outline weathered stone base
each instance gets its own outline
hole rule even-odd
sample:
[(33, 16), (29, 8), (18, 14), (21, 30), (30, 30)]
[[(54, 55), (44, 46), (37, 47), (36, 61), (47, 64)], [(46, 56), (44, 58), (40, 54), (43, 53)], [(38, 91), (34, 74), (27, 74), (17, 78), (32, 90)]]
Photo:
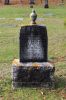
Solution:
[(53, 82), (44, 82), (40, 83), (32, 82), (18, 82), (12, 81), (12, 88), (14, 89), (24, 87), (42, 87), (50, 89), (50, 88), (53, 89), (55, 88), (55, 82), (51, 81)]
[[(17, 60), (13, 60), (16, 62), (13, 62), (12, 68), (13, 66), (12, 71), (12, 84), (14, 88), (25, 86), (38, 86), (49, 87), (53, 87), (54, 85), (54, 76), (53, 78), (54, 75), (55, 67), (51, 66), (53, 65), (47, 62), (40, 63), (42, 62), (38, 63), (39, 62), (31, 63), (21, 63)], [(17, 62), (19, 63), (16, 63)]]

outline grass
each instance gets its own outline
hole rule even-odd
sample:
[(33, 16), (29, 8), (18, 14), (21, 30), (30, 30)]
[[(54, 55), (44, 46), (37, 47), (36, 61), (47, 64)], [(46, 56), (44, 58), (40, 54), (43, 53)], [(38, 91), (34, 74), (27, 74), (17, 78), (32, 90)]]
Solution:
[[(0, 7), (0, 18), (6, 18), (4, 19), (0, 19), (0, 100), (66, 100), (66, 67), (66, 28), (64, 26), (64, 20), (66, 17), (66, 8), (63, 4), (63, 6), (57, 6), (51, 7), (48, 9), (44, 9), (43, 7), (39, 6), (35, 7), (36, 10), (38, 14), (39, 19), (40, 18), (44, 18), (44, 20), (37, 20), (38, 25), (39, 24), (42, 24), (47, 26), (48, 34), (48, 43), (49, 41), (48, 48), (48, 58), (52, 61), (53, 61), (56, 68), (55, 74), (56, 80), (56, 88), (52, 90), (50, 90), (42, 88), (36, 88), (30, 87), (32, 88), (25, 87), (27, 88), (23, 87), (22, 89), (13, 90), (11, 86), (12, 82), (11, 80), (11, 76), (12, 62), (14, 58), (19, 58), (19, 37), (20, 27), (26, 24), (30, 23), (29, 14), (30, 14), (32, 9), (26, 6), (20, 7), (22, 6), (4, 6)], [(23, 18), (23, 21), (18, 21), (14, 19), (17, 18)]]

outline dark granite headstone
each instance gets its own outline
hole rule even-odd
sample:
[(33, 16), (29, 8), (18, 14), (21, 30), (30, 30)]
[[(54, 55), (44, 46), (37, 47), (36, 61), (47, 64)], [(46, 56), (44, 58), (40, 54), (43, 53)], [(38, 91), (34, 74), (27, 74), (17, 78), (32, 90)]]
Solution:
[(20, 34), (20, 62), (47, 62), (47, 58), (48, 44), (47, 30), (45, 26), (33, 25), (29, 26), (25, 26), (21, 27)]

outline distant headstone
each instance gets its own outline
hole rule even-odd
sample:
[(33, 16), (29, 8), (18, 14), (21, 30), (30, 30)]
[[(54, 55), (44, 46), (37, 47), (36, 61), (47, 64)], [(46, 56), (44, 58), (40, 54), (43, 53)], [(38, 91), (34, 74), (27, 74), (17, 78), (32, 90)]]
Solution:
[(35, 5), (35, 0), (29, 0), (30, 8), (33, 8), (34, 3)]
[(5, 4), (9, 4), (9, 0), (5, 0)]
[(49, 0), (45, 0), (45, 3), (44, 8), (49, 8), (48, 1)]
[(35, 4), (35, 0), (29, 0), (29, 4)]

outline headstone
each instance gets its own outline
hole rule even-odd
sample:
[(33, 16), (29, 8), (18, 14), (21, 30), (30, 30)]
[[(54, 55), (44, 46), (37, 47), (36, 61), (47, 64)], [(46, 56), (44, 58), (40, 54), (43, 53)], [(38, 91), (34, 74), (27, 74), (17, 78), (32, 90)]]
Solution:
[(47, 60), (47, 53), (48, 49), (47, 46), (48, 48), (48, 43), (47, 30), (45, 26), (33, 25), (29, 26), (27, 26), (21, 27), (20, 34), (20, 62), (47, 62), (48, 58)]
[(35, 5), (35, 0), (29, 0), (30, 8), (33, 8), (34, 3)]
[(44, 8), (49, 8), (48, 1), (49, 0), (45, 0), (45, 3)]
[(30, 16), (32, 20), (32, 24), (27, 26), (22, 26), (20, 32), (20, 37), (19, 41), (20, 47), (19, 45), (20, 51), (20, 55), (19, 60), (17, 59), (14, 60), (12, 65), (13, 67), (13, 86), (16, 87), (20, 87), (24, 85), (27, 86), (25, 85), (31, 86), (29, 85), (34, 85), (39, 86), (37, 85), (43, 86), (45, 84), (46, 86), (47, 82), (49, 86), (51, 85), (52, 87), (53, 83), (53, 74), (55, 70), (55, 67), (51, 64), (48, 62), (48, 39), (46, 26), (38, 25), (37, 26), (36, 22), (37, 15), (34, 10), (33, 11), (30, 15)]
[(5, 0), (5, 4), (9, 4), (9, 0)]
[(35, 4), (35, 0), (29, 0), (29, 4)]

